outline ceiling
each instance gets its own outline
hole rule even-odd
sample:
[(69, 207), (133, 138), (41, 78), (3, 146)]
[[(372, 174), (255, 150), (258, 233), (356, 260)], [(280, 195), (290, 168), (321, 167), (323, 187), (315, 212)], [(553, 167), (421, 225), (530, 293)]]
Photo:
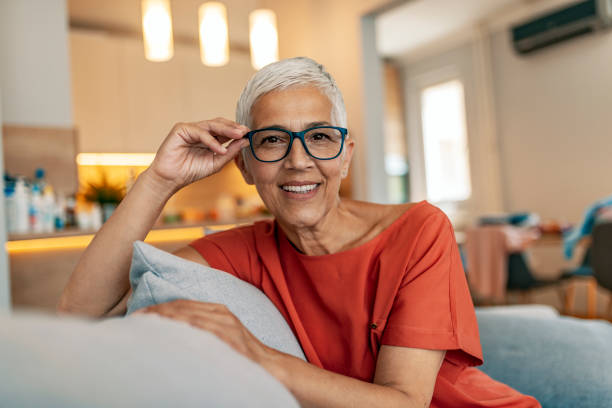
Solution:
[[(68, 0), (68, 11), (71, 22), (78, 22), (78, 26), (105, 27), (122, 31), (132, 31), (141, 32), (141, 0)], [(173, 27), (173, 31), (175, 38), (179, 37), (196, 40), (198, 36), (198, 8), (206, 0), (171, 0), (171, 8)], [(259, 6), (259, 0), (222, 0), (227, 7), (230, 42), (237, 44), (248, 44), (248, 14)]]
[(377, 45), (379, 53), (386, 57), (403, 56), (426, 45), (450, 36), (464, 28), (472, 25), (486, 17), (522, 3), (530, 3), (534, 0), (413, 0), (376, 16), (376, 25)]

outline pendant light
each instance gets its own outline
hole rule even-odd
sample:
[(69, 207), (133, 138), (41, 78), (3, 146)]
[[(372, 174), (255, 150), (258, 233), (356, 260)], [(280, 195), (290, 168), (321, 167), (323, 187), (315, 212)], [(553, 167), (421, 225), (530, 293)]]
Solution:
[(199, 9), (199, 26), (200, 52), (202, 63), (208, 66), (222, 66), (228, 63), (229, 59), (229, 49), (228, 28), (227, 13), (225, 5), (219, 2), (208, 2), (201, 5)]
[(145, 59), (158, 62), (170, 60), (173, 55), (173, 42), (172, 23), (169, 0), (142, 0), (142, 18), (143, 34), (145, 50)]
[(250, 13), (249, 19), (250, 27), (250, 38), (251, 60), (252, 66), (257, 70), (270, 63), (278, 61), (278, 36), (276, 24), (276, 15), (272, 10), (266, 9), (257, 9)]

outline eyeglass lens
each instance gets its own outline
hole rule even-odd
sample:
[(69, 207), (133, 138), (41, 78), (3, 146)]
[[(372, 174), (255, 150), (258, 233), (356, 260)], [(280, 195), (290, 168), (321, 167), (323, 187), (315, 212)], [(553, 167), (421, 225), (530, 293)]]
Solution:
[[(288, 151), (291, 138), (290, 134), (281, 130), (272, 130), (268, 129), (255, 132), (252, 136), (252, 144), (255, 155), (259, 160), (268, 161), (273, 161), (282, 159)], [(314, 128), (305, 133), (304, 138), (308, 152), (314, 157), (318, 159), (329, 159), (335, 157), (339, 153), (342, 146), (342, 134), (338, 129), (330, 128)]]

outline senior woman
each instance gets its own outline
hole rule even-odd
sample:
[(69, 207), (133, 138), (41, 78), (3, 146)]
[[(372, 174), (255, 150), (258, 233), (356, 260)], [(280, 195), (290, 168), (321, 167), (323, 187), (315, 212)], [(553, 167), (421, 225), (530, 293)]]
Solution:
[(305, 407), (420, 407), (430, 405), (440, 407), (538, 407), (537, 401), (493, 380), (472, 366), (483, 363), (476, 320), (451, 225), (442, 212), (426, 202), (401, 205), (382, 205), (339, 198), (340, 182), (347, 174), (355, 145), (346, 130), (346, 116), (342, 96), (331, 76), (319, 64), (308, 58), (291, 58), (264, 67), (247, 84), (238, 102), (236, 123), (223, 118), (175, 125), (157, 152), (154, 162), (140, 177), (110, 219), (104, 225), (81, 258), (63, 294), (59, 310), (102, 317), (124, 314), (130, 291), (128, 277), (132, 243), (145, 237), (169, 198), (182, 187), (215, 173), (234, 159), (246, 182), (254, 185), (274, 219), (204, 237), (175, 253), (181, 257), (225, 271), (259, 287), (275, 303), (300, 341), (308, 363), (262, 345), (224, 306), (181, 300), (149, 307), (145, 311), (180, 320), (210, 331), (281, 381)]

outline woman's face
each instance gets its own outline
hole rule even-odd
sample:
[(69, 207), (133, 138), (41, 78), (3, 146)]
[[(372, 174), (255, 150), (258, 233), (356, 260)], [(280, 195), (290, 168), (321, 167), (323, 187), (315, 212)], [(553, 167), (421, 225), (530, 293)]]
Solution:
[[(347, 173), (354, 146), (352, 139), (346, 139), (342, 154), (333, 160), (318, 160), (308, 155), (300, 141), (295, 139), (288, 155), (282, 161), (267, 163), (256, 160), (248, 149), (245, 160), (239, 153), (236, 161), (247, 183), (255, 185), (262, 199), (271, 213), (283, 224), (298, 227), (307, 227), (315, 225), (338, 204), (338, 194), (342, 177)], [(253, 130), (268, 127), (280, 127), (292, 131), (301, 131), (317, 125), (332, 125), (331, 120), (332, 105), (328, 97), (313, 87), (298, 87), (268, 93), (259, 98), (252, 108)], [(307, 191), (296, 192), (296, 186), (306, 186)]]

